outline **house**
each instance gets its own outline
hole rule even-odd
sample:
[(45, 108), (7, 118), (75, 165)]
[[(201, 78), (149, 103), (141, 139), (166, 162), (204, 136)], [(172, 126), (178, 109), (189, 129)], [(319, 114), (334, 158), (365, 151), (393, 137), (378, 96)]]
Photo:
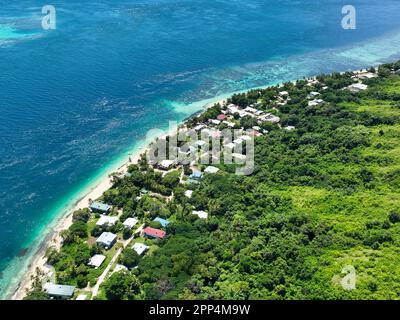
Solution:
[(194, 143), (199, 147), (205, 146), (204, 145), (208, 142), (206, 142), (202, 140), (198, 140)]
[(324, 104), (324, 100), (320, 99), (316, 99), (308, 102), (308, 106), (313, 107), (321, 105), (323, 102)]
[(284, 97), (286, 97), (290, 94), (286, 91), (281, 91), (280, 93), (279, 91), (279, 96)]
[(194, 215), (198, 215), (197, 216), (202, 219), (207, 219), (208, 217), (208, 213), (204, 211), (197, 211), (196, 210), (192, 211), (193, 216)]
[(184, 193), (185, 196), (189, 198), (191, 198), (193, 193), (193, 191), (191, 190), (186, 190)]
[(166, 235), (166, 233), (165, 231), (150, 227), (147, 227), (143, 229), (143, 235), (150, 238), (159, 238), (163, 239)]
[(96, 269), (100, 267), (106, 258), (106, 256), (99, 254), (95, 254), (90, 260), (88, 264), (90, 266), (92, 266), (96, 268)]
[(129, 269), (125, 266), (120, 264), (116, 264), (114, 268), (113, 273), (122, 271), (126, 271)]
[(235, 148), (235, 144), (231, 142), (232, 143), (229, 143), (225, 145), (224, 146), (225, 149), (232, 150)]
[(307, 85), (309, 86), (313, 86), (319, 83), (320, 82), (316, 79), (310, 79), (307, 81)]
[(79, 294), (75, 300), (82, 300), (80, 301), (85, 300), (87, 299), (87, 295), (85, 294), (80, 294), (80, 296)]
[(238, 107), (234, 105), (229, 105), (227, 108), (228, 113), (233, 114), (238, 113), (240, 111)]
[(110, 211), (112, 207), (113, 206), (108, 205), (98, 201), (95, 201), (91, 203), (89, 207), (92, 212), (102, 213), (104, 214), (108, 214)]
[(250, 141), (253, 139), (251, 137), (247, 135), (244, 135), (239, 138), (243, 141)]
[(160, 169), (167, 170), (171, 169), (175, 164), (175, 161), (173, 160), (162, 160), (159, 164)]
[(258, 118), (259, 121), (263, 122), (267, 122), (278, 123), (280, 122), (280, 118), (277, 116), (271, 115), (273, 114), (268, 113), (268, 114), (263, 115), (259, 117)]
[(171, 222), (167, 220), (159, 217), (157, 217), (152, 221), (156, 221), (160, 223), (163, 228), (167, 226), (167, 225)]
[(65, 300), (70, 299), (73, 295), (75, 290), (75, 286), (65, 285), (56, 284), (52, 283), (46, 283), (44, 286), (44, 291), (48, 293), (48, 294), (52, 299), (56, 299)]
[(356, 78), (362, 80), (366, 79), (370, 79), (378, 77), (378, 75), (374, 73), (370, 72), (362, 72), (358, 74), (357, 74), (351, 78)]
[(201, 179), (203, 174), (202, 173), (201, 171), (195, 171), (188, 177), (191, 179)]
[(319, 95), (321, 94), (318, 92), (312, 91), (314, 92), (312, 92), (308, 95), (308, 99), (312, 99), (318, 96)]
[(223, 121), (222, 123), (226, 125), (227, 127), (231, 128), (235, 127), (235, 123), (233, 122)]
[(204, 171), (205, 173), (214, 174), (218, 172), (219, 170), (219, 169), (213, 166), (208, 166)]
[(357, 92), (363, 91), (368, 89), (368, 85), (367, 85), (360, 83), (357, 83), (353, 84), (347, 87), (348, 90), (354, 93), (359, 93)]
[(220, 114), (217, 116), (217, 120), (222, 121), (226, 119), (226, 115), (224, 114)]
[(199, 131), (205, 127), (205, 125), (204, 124), (200, 124), (198, 125), (193, 128), (195, 131)]
[(133, 251), (134, 249), (138, 255), (142, 255), (144, 252), (148, 250), (149, 246), (146, 245), (142, 243), (135, 243), (132, 247)]
[(110, 232), (103, 232), (100, 236), (95, 242), (107, 249), (111, 248), (115, 243), (117, 239), (117, 235), (114, 234)]
[(216, 125), (218, 125), (222, 122), (220, 120), (214, 119), (209, 119), (208, 121), (213, 124)]
[(239, 113), (239, 117), (242, 118), (246, 117), (247, 116), (254, 117), (254, 115), (243, 110), (241, 110), (237, 113)]
[(283, 128), (286, 130), (289, 131), (295, 130), (295, 127), (293, 126), (287, 126)]
[(106, 225), (111, 226), (115, 225), (118, 220), (118, 217), (113, 216), (109, 216), (101, 215), (100, 219), (97, 221), (96, 225), (98, 226), (102, 226)]
[(239, 163), (243, 163), (245, 162), (247, 158), (246, 155), (245, 155), (238, 153), (232, 153), (232, 156), (235, 162)]
[(138, 222), (138, 219), (133, 217), (131, 217), (127, 218), (123, 223), (123, 226), (126, 228), (132, 229)]
[(249, 113), (251, 113), (256, 114), (256, 113), (258, 110), (254, 108), (250, 107), (247, 107), (243, 110)]

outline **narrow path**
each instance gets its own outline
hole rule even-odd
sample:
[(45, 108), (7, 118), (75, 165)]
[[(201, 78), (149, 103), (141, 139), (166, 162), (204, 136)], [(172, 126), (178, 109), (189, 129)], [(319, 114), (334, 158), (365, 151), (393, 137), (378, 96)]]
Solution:
[[(125, 241), (121, 241), (123, 248), (118, 249), (103, 272), (98, 279), (95, 286), (93, 288), (91, 300), (93, 300), (93, 298), (97, 296), (100, 286), (104, 281), (113, 264), (116, 262), (119, 256), (122, 252), (124, 248), (126, 248), (129, 244), (134, 238), (133, 235), (132, 237)], [(144, 226), (144, 224), (143, 224), (139, 227), (138, 227), (134, 233), (140, 233)]]
[(91, 300), (93, 300), (93, 298), (97, 296), (99, 288), (102, 283), (107, 275), (111, 267), (118, 258), (121, 253), (123, 249), (124, 248), (121, 248), (117, 250), (117, 251), (103, 272), (98, 279), (96, 284), (93, 289), (92, 294)]

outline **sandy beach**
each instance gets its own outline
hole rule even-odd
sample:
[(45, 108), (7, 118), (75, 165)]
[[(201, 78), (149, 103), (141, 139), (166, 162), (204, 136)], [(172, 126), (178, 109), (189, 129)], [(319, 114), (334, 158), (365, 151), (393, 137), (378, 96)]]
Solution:
[[(109, 176), (112, 172), (116, 172), (122, 175), (126, 173), (129, 165), (137, 163), (141, 155), (145, 153), (151, 143), (136, 150), (128, 155), (126, 160), (118, 168), (118, 169), (108, 173), (106, 177), (89, 189), (89, 190), (84, 196), (77, 200), (73, 207), (61, 217), (56, 225), (49, 233), (40, 245), (38, 250), (33, 257), (26, 272), (11, 297), (12, 300), (19, 300), (23, 299), (26, 293), (30, 288), (32, 284), (32, 280), (39, 270), (45, 272), (49, 271), (46, 265), (45, 253), (49, 247), (53, 247), (59, 250), (62, 244), (62, 239), (60, 236), (60, 232), (69, 228), (73, 222), (72, 219), (72, 214), (74, 211), (88, 207), (90, 201), (98, 198), (113, 185)], [(227, 100), (225, 99), (207, 103), (203, 108), (202, 112), (216, 103), (222, 104)], [(173, 132), (168, 131), (165, 133), (151, 140), (153, 140), (165, 138)], [(173, 131), (174, 129), (169, 129)]]
[[(37, 253), (34, 256), (26, 272), (20, 282), (16, 290), (11, 297), (12, 300), (21, 300), (25, 296), (26, 292), (31, 286), (32, 282), (32, 278), (36, 275), (38, 270), (47, 271), (45, 253), (49, 247), (55, 247), (57, 250), (61, 248), (62, 240), (60, 236), (60, 232), (69, 228), (73, 222), (72, 219), (72, 214), (74, 211), (88, 207), (90, 201), (98, 198), (107, 190), (112, 186), (111, 178), (107, 175), (107, 176), (90, 189), (82, 198), (78, 199), (74, 205), (59, 221), (43, 241), (40, 246)], [(148, 146), (146, 146), (136, 151), (127, 157), (128, 158), (115, 172), (122, 174), (126, 173), (129, 165), (137, 162), (140, 157), (146, 150)], [(112, 172), (107, 173), (111, 174)]]

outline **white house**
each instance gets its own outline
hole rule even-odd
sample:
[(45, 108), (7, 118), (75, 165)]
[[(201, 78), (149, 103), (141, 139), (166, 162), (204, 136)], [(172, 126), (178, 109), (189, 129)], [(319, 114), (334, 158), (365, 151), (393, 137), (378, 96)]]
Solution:
[(101, 215), (99, 220), (96, 223), (97, 226), (102, 226), (106, 225), (111, 226), (115, 225), (118, 220), (118, 217), (113, 216), (109, 216)]
[(233, 140), (234, 145), (241, 145), (243, 142), (244, 141), (240, 138)]
[(266, 114), (262, 116), (258, 117), (258, 120), (262, 122), (266, 122), (265, 121), (273, 123), (278, 123), (280, 122), (280, 118), (279, 117), (269, 113), (270, 114)]
[(309, 100), (310, 99), (314, 98), (320, 95), (320, 93), (318, 92), (312, 91), (314, 92), (311, 92), (308, 96)]
[(159, 164), (159, 166), (161, 169), (168, 170), (172, 168), (174, 166), (175, 162), (174, 160), (169, 160), (165, 159), (167, 160), (162, 160)]
[(194, 143), (199, 147), (205, 146), (204, 145), (208, 142), (206, 142), (202, 140), (198, 140)]
[(132, 246), (132, 250), (133, 248), (137, 253), (138, 255), (142, 255), (144, 252), (148, 250), (149, 246), (146, 245), (142, 243), (136, 243)]
[(203, 171), (206, 173), (214, 174), (218, 172), (219, 170), (219, 169), (213, 166), (209, 166)]
[(107, 249), (111, 248), (115, 243), (117, 239), (117, 235), (114, 234), (110, 232), (103, 232), (95, 242)]
[(232, 143), (229, 143), (225, 145), (224, 144), (224, 148), (232, 150), (234, 147), (235, 149), (235, 144), (231, 142)]
[[(242, 135), (244, 136), (240, 136), (240, 139), (244, 141), (250, 141), (253, 139), (251, 137), (247, 135)], [(256, 130), (255, 128), (254, 130)]]
[(287, 126), (283, 128), (286, 130), (289, 131), (295, 130), (295, 127), (293, 126)]
[(240, 163), (244, 163), (245, 162), (247, 157), (245, 157), (247, 156), (239, 153), (232, 153), (232, 156), (235, 161)]
[(324, 100), (320, 99), (316, 99), (308, 102), (308, 106), (313, 107), (321, 105), (323, 102), (324, 104)]
[(126, 271), (129, 269), (125, 266), (120, 264), (116, 264), (114, 268), (113, 273), (122, 271), (122, 270)]
[(222, 122), (220, 120), (214, 119), (209, 119), (209, 122), (215, 125), (218, 125)]
[(247, 107), (243, 110), (249, 113), (251, 113), (255, 114), (258, 110), (254, 108), (250, 107)]
[(234, 122), (224, 121), (222, 123), (229, 127), (230, 128), (231, 128), (235, 127), (235, 123)]
[(191, 190), (186, 190), (184, 194), (186, 197), (191, 198), (193, 193), (193, 191)]
[(123, 223), (123, 225), (126, 229), (127, 228), (131, 229), (132, 228), (138, 223), (138, 219), (133, 217), (131, 217), (127, 218)]
[(193, 212), (192, 210), (192, 214), (197, 215), (199, 218), (203, 219), (207, 219), (208, 215), (208, 213), (204, 211), (198, 211), (194, 210)]
[(356, 83), (354, 84), (353, 84), (347, 87), (348, 90), (354, 93), (355, 93), (366, 90), (368, 89), (368, 85), (367, 85), (360, 83)]
[(88, 264), (90, 266), (92, 266), (96, 268), (96, 269), (100, 267), (106, 258), (106, 256), (99, 254), (95, 254), (90, 260)]

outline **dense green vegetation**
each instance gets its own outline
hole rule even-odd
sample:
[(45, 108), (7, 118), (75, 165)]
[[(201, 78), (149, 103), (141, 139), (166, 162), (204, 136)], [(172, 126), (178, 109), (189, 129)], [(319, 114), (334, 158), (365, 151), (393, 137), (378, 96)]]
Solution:
[[(327, 103), (317, 107), (308, 107), (306, 98), (309, 92), (321, 88), (308, 88), (305, 81), (285, 85), (283, 89), (289, 92), (291, 99), (287, 105), (280, 106), (277, 115), (281, 117), (282, 124), (296, 126), (296, 130), (290, 132), (271, 127), (269, 134), (256, 140), (256, 171), (252, 176), (242, 177), (223, 172), (205, 177), (191, 199), (179, 198), (178, 211), (189, 204), (209, 212), (211, 217), (207, 222), (197, 220), (193, 222), (190, 214), (181, 214), (170, 228), (172, 233), (162, 246), (152, 255), (142, 259), (136, 272), (146, 299), (400, 299), (400, 247), (400, 195), (400, 77), (391, 73), (390, 68), (398, 69), (400, 64), (381, 66), (379, 73), (381, 78), (368, 80), (369, 90), (356, 94), (340, 89), (354, 82), (351, 78), (352, 73), (322, 76), (317, 79), (329, 87), (320, 94)], [(234, 96), (230, 101), (241, 106), (261, 102), (261, 108), (270, 109), (276, 98), (277, 87)], [(345, 265), (353, 265), (356, 270), (356, 290), (346, 291), (340, 286), (341, 270)]]

